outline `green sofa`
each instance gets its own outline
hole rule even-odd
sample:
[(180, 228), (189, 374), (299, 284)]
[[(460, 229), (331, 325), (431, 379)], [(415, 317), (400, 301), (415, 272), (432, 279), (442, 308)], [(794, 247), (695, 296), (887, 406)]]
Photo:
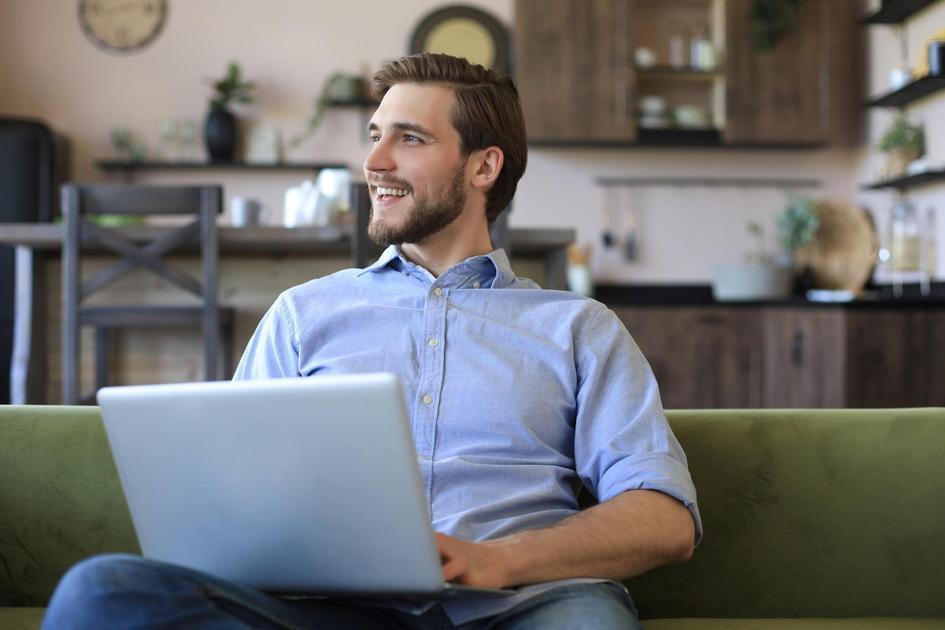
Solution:
[[(690, 562), (657, 570), (628, 583), (645, 625), (651, 629), (910, 628), (945, 628), (945, 409), (902, 410), (670, 411), (670, 421), (688, 455), (705, 525), (705, 539)], [(101, 552), (136, 551), (137, 543), (96, 408), (0, 406), (0, 628), (35, 628), (57, 579), (77, 560)]]

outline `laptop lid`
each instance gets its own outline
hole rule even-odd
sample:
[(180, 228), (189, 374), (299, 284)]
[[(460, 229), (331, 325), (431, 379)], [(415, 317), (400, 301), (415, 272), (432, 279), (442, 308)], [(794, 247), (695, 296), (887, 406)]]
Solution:
[(108, 437), (144, 556), (197, 569), (225, 579), (276, 592), (371, 594), (437, 594), (444, 590), (440, 563), (400, 385), (394, 374), (369, 374), (288, 379), (103, 388), (98, 394)]

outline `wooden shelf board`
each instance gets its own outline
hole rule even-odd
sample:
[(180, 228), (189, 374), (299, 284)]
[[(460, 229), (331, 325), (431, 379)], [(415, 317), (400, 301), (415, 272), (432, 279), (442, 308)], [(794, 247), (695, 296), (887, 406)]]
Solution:
[(866, 17), (862, 22), (868, 24), (897, 24), (902, 22), (929, 5), (938, 0), (897, 0), (894, 2), (886, 1), (880, 9), (874, 13)]
[(341, 108), (376, 108), (379, 104), (379, 102), (369, 98), (361, 98), (363, 99), (341, 100), (329, 99), (326, 104), (330, 107)]
[(725, 74), (719, 69), (709, 70), (705, 70), (689, 67), (678, 68), (671, 66), (665, 66), (660, 65), (646, 68), (637, 68), (637, 72), (640, 79), (655, 79), (690, 80), (709, 81), (722, 78)]
[(940, 182), (945, 182), (945, 170), (934, 170), (883, 181), (862, 185), (861, 188), (867, 190), (896, 189), (903, 190), (933, 183)]
[(97, 168), (106, 171), (136, 171), (159, 170), (190, 170), (194, 171), (211, 170), (247, 170), (270, 171), (285, 171), (294, 170), (317, 171), (327, 169), (347, 169), (348, 165), (340, 163), (316, 163), (292, 162), (265, 164), (259, 163), (234, 162), (224, 163), (161, 161), (134, 161), (100, 160), (95, 163)]
[(897, 90), (871, 100), (866, 103), (868, 107), (900, 107), (910, 103), (934, 92), (945, 89), (945, 76), (934, 76), (926, 75), (908, 84)]

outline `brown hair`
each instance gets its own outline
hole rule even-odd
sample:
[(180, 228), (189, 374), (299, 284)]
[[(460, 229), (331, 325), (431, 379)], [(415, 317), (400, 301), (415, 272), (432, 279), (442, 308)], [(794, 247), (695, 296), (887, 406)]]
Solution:
[(451, 113), (451, 121), (461, 138), (461, 150), (465, 156), (473, 151), (491, 146), (498, 146), (504, 154), (504, 166), (486, 197), (486, 218), (490, 223), (507, 207), (515, 193), (518, 181), (524, 173), (527, 160), (527, 145), (524, 120), (515, 84), (509, 76), (469, 62), (465, 59), (437, 53), (425, 53), (407, 56), (388, 62), (374, 74), (371, 86), (371, 95), (380, 100), (393, 85), (401, 83), (440, 83), (452, 89), (455, 95), (456, 105)]

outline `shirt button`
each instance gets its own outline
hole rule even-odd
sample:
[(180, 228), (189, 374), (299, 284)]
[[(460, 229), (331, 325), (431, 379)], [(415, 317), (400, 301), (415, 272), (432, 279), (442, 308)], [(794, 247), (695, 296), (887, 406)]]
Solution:
[(434, 289), (434, 294), (438, 297), (442, 296), (443, 291), (442, 290), (440, 287), (438, 287)]
[(473, 284), (473, 288), (477, 289), (480, 288), (481, 285), (479, 281), (475, 281)]
[(422, 397), (422, 401), (425, 405), (429, 405), (433, 402), (433, 398), (428, 394), (427, 394)]
[(430, 338), (427, 344), (431, 347), (436, 347), (439, 343), (437, 338)]

